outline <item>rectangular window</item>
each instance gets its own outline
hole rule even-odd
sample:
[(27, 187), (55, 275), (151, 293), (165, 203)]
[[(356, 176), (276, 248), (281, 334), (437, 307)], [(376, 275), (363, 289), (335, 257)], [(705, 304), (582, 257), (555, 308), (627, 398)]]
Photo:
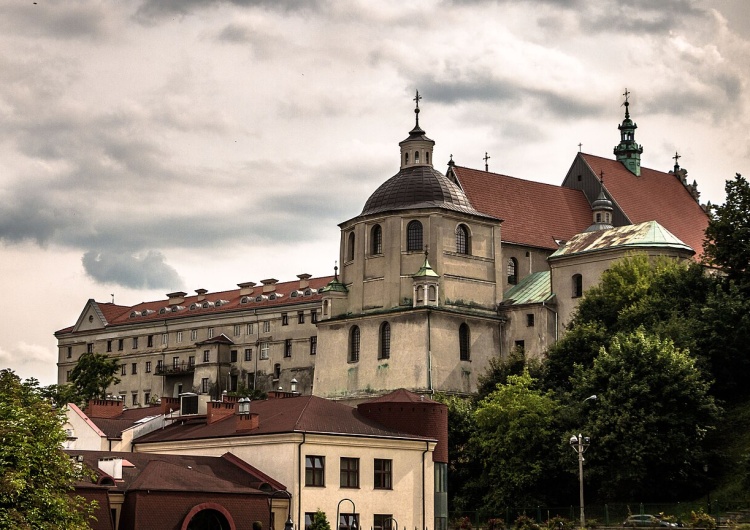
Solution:
[(316, 512), (305, 512), (305, 526), (304, 530), (310, 530), (311, 527), (315, 516)]
[(341, 457), (340, 462), (340, 487), (345, 488), (359, 488), (359, 459), (357, 458)]
[(176, 356), (174, 357), (173, 358), (173, 368), (175, 368), (175, 369), (179, 367), (179, 359), (181, 359), (177, 356)]
[(150, 361), (146, 361), (145, 368), (145, 372), (147, 373), (151, 373), (152, 369), (152, 362)]
[(138, 337), (133, 337), (132, 342), (132, 349), (137, 349), (138, 347)]
[(234, 326), (234, 336), (239, 336), (241, 333), (241, 325), (237, 324), (235, 325)]
[(288, 314), (286, 313), (282, 313), (281, 317), (282, 319), (282, 325), (284, 326), (288, 325)]
[(304, 324), (305, 320), (304, 311), (298, 311), (298, 324)]
[(208, 338), (213, 338), (214, 334), (214, 329), (215, 328), (211, 327), (209, 328), (208, 329)]
[(317, 323), (318, 319), (317, 315), (318, 315), (317, 311), (316, 309), (312, 309), (311, 312), (311, 322), (313, 323)]
[(112, 352), (112, 340), (107, 340), (107, 347), (106, 351), (109, 353), (110, 352)]
[(532, 312), (532, 314), (527, 314), (526, 316), (527, 326), (530, 327), (534, 327), (535, 323), (535, 316)]
[(244, 352), (244, 360), (247, 361), (252, 361), (252, 349), (250, 348), (246, 348)]
[(176, 340), (177, 343), (181, 343), (183, 339), (183, 332), (178, 330)]
[(137, 392), (133, 392), (132, 395), (132, 404), (133, 406), (137, 406), (138, 404), (138, 394)]
[(374, 489), (392, 489), (392, 460), (388, 459), (374, 459)]
[(208, 393), (209, 389), (209, 378), (202, 378), (201, 383), (201, 392), (205, 394)]
[(123, 351), (124, 347), (124, 339), (118, 339), (118, 351)]
[(204, 350), (203, 355), (203, 362), (206, 363), (210, 361), (210, 351), (208, 350)]
[(267, 342), (263, 342), (262, 344), (261, 342), (260, 353), (260, 357), (258, 357), (262, 360), (267, 360), (269, 357), (269, 343)]
[(525, 341), (523, 340), (516, 340), (515, 343), (515, 349), (520, 353), (524, 353), (525, 349)]
[(150, 405), (150, 392), (144, 392), (144, 404), (146, 405)]
[(126, 366), (126, 364), (121, 364), (120, 368), (121, 374), (122, 375), (124, 376), (127, 375)]
[(237, 361), (237, 350), (231, 350), (230, 353), (230, 362), (236, 363)]
[(269, 333), (270, 331), (271, 326), (270, 325), (270, 321), (264, 321), (263, 324), (263, 332), (265, 333)]
[(69, 382), (70, 380), (72, 370), (67, 370), (66, 373), (66, 382)]
[(229, 386), (229, 391), (231, 392), (235, 392), (237, 391), (238, 381), (238, 375), (230, 375)]
[(252, 335), (254, 332), (254, 325), (253, 323), (249, 323), (248, 325), (247, 323), (247, 333), (248, 335)]
[(147, 347), (151, 348), (152, 346), (153, 348), (153, 335), (148, 335), (147, 338)]
[(374, 514), (373, 525), (373, 530), (391, 530), (392, 524), (393, 519), (392, 514)]
[(360, 528), (359, 523), (359, 514), (353, 513), (340, 513), (339, 530), (354, 530)]
[(195, 329), (191, 330), (191, 340), (197, 340), (197, 331), (198, 330)]
[(316, 355), (317, 353), (317, 336), (314, 336), (310, 338), (310, 355)]
[(132, 363), (131, 368), (131, 374), (135, 375), (136, 373), (137, 375), (137, 363)]
[(157, 360), (156, 372), (160, 374), (163, 370), (163, 361), (161, 360)]
[(94, 344), (92, 343), (87, 343), (87, 353), (93, 353), (94, 349)]
[(278, 363), (277, 362), (274, 366), (274, 370), (273, 375), (274, 380), (278, 381), (278, 380), (280, 377), (281, 369), (281, 365)]
[(167, 333), (163, 333), (162, 336), (162, 345), (167, 345), (168, 343), (168, 335)]
[(286, 339), (285, 341), (284, 356), (286, 358), (288, 358), (292, 357), (292, 343), (291, 339)]
[(72, 347), (68, 346), (67, 349), (67, 353), (66, 355), (68, 359), (72, 358)]
[(325, 457), (308, 455), (305, 459), (305, 486), (313, 486), (322, 487), (325, 485), (324, 480), (324, 473)]
[(189, 368), (193, 368), (195, 365), (195, 356), (191, 355), (188, 359), (188, 366)]

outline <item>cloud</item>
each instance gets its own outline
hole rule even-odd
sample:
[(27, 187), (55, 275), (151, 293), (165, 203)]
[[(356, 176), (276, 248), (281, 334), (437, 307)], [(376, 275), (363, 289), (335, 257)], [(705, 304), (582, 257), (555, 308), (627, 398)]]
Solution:
[(56, 370), (56, 365), (57, 355), (54, 349), (36, 344), (31, 344), (21, 340), (9, 349), (0, 347), (0, 370), (11, 366), (15, 374), (23, 380), (33, 378), (44, 381), (54, 381), (55, 377), (52, 375)]
[(184, 17), (205, 9), (221, 7), (223, 5), (229, 5), (246, 8), (256, 8), (267, 9), (281, 12), (314, 10), (320, 3), (316, 0), (145, 0), (138, 8), (135, 13), (134, 18), (142, 24), (152, 24), (163, 19), (177, 17)]
[(75, 40), (83, 38), (98, 39), (106, 37), (110, 28), (109, 14), (108, 6), (103, 3), (74, 0), (52, 1), (14, 3), (3, 6), (3, 17), (0, 17), (0, 31), (9, 34), (17, 34), (27, 39), (37, 39), (41, 37), (68, 40)]
[(82, 263), (86, 272), (91, 278), (100, 283), (112, 283), (135, 289), (156, 289), (160, 288), (175, 289), (181, 288), (183, 283), (176, 270), (165, 261), (165, 256), (159, 251), (150, 250), (144, 254), (136, 255), (125, 253), (88, 251), (82, 256)]

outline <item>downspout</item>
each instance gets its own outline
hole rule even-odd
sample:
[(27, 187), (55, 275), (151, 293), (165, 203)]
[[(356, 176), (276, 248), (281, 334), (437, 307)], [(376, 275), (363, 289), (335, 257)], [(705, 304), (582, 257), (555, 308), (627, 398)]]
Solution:
[(301, 469), (301, 446), (305, 443), (306, 437), (306, 432), (302, 432), (303, 437), (301, 442), (298, 446), (298, 458), (297, 475), (298, 493), (297, 497), (298, 507), (298, 529), (300, 522), (304, 522), (301, 518), (301, 492), (302, 488)]
[(554, 314), (554, 320), (555, 326), (554, 330), (555, 338), (555, 343), (557, 342), (559, 338), (558, 327), (558, 312), (554, 310), (550, 307), (543, 301), (542, 303), (542, 307), (543, 307)]
[(434, 391), (432, 383), (432, 376), (431, 353), (431, 312), (428, 308), (427, 313), (427, 375), (427, 386), (430, 393), (434, 395)]
[[(166, 378), (163, 372), (165, 368), (166, 358), (166, 351), (162, 349), (162, 370), (161, 379), (162, 381), (160, 398), (164, 397), (165, 387), (165, 382)], [(168, 323), (166, 319), (164, 321), (164, 325), (168, 336)], [(166, 345), (169, 347), (169, 344)]]
[(259, 340), (259, 322), (258, 318), (257, 309), (254, 309), (255, 318), (256, 338), (256, 343), (255, 341), (256, 348), (254, 366), (253, 389), (254, 393), (257, 389), (257, 382), (258, 362), (258, 358), (260, 354), (259, 347), (260, 347)]
[(425, 456), (428, 451), (429, 453), (429, 442), (426, 442), (426, 449), (422, 453), (422, 526), (423, 530), (426, 530), (426, 508), (425, 503), (426, 491), (426, 487), (425, 480), (426, 482), (425, 473)]

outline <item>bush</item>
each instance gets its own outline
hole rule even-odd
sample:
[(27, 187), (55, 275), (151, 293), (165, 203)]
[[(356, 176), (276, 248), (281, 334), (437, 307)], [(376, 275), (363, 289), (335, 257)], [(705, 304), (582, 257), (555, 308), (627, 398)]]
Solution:
[(498, 518), (492, 518), (487, 520), (487, 530), (506, 530), (505, 520)]
[(716, 521), (710, 514), (706, 514), (702, 509), (697, 512), (691, 511), (689, 527), (694, 528), (699, 528), (709, 530), (716, 530)]
[(546, 525), (547, 529), (552, 530), (573, 530), (576, 526), (573, 521), (561, 516), (557, 515), (553, 517), (546, 521)]
[(536, 523), (536, 521), (526, 515), (520, 515), (515, 521), (513, 526), (514, 530), (541, 530), (540, 525)]
[(464, 516), (459, 518), (454, 521), (452, 526), (457, 530), (472, 530), (472, 526), (470, 518), (468, 516)]

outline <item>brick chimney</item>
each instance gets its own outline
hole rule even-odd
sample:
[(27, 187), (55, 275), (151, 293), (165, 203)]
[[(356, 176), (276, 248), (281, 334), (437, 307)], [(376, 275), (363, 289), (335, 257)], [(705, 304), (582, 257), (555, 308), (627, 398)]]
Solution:
[(225, 402), (211, 401), (207, 403), (207, 424), (209, 425), (234, 414), (235, 403), (231, 402)]
[(122, 414), (125, 401), (117, 399), (95, 399), (89, 401), (85, 411), (86, 415), (92, 418), (114, 418)]
[(239, 414), (235, 415), (236, 427), (236, 432), (247, 432), (259, 428), (259, 414), (255, 413), (248, 413), (246, 414)]
[(162, 397), (160, 401), (161, 401), (160, 405), (161, 409), (161, 414), (167, 414), (174, 410), (180, 410), (180, 399), (175, 397)]

